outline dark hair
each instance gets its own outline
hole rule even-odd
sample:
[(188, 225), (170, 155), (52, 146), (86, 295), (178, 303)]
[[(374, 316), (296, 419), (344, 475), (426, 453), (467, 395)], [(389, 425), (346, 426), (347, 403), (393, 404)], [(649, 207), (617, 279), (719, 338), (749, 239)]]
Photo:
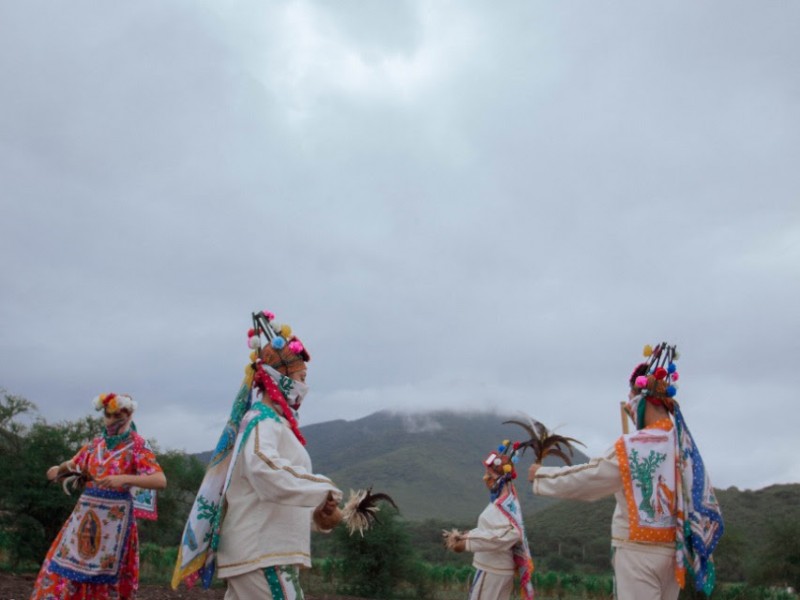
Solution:
[(648, 363), (641, 363), (636, 366), (631, 375), (629, 379), (629, 383), (631, 387), (635, 387), (635, 381), (637, 377), (647, 374), (648, 368)]

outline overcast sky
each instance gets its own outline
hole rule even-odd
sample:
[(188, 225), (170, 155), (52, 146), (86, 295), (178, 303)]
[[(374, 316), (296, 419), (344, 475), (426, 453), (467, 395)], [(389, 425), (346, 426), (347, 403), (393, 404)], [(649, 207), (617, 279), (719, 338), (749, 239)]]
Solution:
[(525, 412), (586, 442), (591, 455), (604, 451), (620, 433), (619, 405), (644, 344), (667, 340), (679, 346), (680, 402), (717, 487), (751, 488), (800, 481), (800, 394), (795, 380), (800, 349), (800, 3), (787, 1), (425, 2), (332, 0), (321, 2), (47, 2), (11, 0), (0, 3), (0, 387), (35, 402), (48, 422), (83, 417), (100, 391), (126, 391), (139, 400), (138, 429), (165, 449), (208, 450), (216, 443), (247, 363), (246, 335), (252, 310), (268, 309), (293, 327), (313, 355), (301, 423), (359, 418), (380, 410), (475, 409)]

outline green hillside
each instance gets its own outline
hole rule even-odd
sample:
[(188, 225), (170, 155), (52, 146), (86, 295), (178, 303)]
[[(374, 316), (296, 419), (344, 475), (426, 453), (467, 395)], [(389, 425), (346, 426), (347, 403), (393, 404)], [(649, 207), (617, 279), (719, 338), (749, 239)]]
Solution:
[[(476, 519), (489, 499), (482, 480), (482, 460), (504, 439), (523, 439), (524, 431), (517, 425), (501, 423), (516, 417), (479, 413), (458, 413), (445, 411), (411, 414), (401, 414), (384, 411), (353, 421), (336, 420), (302, 427), (315, 472), (329, 476), (347, 495), (349, 490), (373, 486), (375, 490), (388, 492), (397, 502), (405, 519), (415, 521), (430, 519), (469, 523)], [(520, 462), (518, 487), (526, 516), (551, 505), (555, 501), (545, 498), (535, 498), (529, 490), (525, 475), (534, 458), (529, 451)], [(586, 462), (587, 457), (576, 450), (575, 463)], [(211, 451), (195, 455), (204, 462), (209, 461)], [(548, 459), (545, 464), (561, 464), (559, 459)]]
[[(336, 421), (303, 427), (315, 471), (331, 477), (344, 491), (373, 485), (374, 489), (390, 493), (399, 505), (403, 516), (409, 520), (433, 519), (472, 522), (486, 505), (488, 497), (482, 478), (483, 473), (482, 460), (504, 439), (520, 439), (525, 433), (519, 426), (501, 424), (512, 417), (477, 413), (438, 412), (410, 415), (382, 412), (354, 421)], [(533, 497), (524, 476), (533, 459), (529, 452), (521, 461), (519, 487), (525, 513), (529, 515), (551, 504), (551, 500)], [(575, 462), (585, 462), (587, 457), (577, 452)]]
[[(374, 484), (376, 490), (387, 491), (397, 500), (404, 518), (412, 522), (412, 536), (416, 547), (427, 559), (436, 562), (455, 562), (462, 558), (443, 552), (440, 540), (440, 528), (454, 524), (464, 528), (472, 527), (488, 499), (482, 480), (481, 460), (504, 438), (517, 439), (524, 433), (518, 426), (501, 424), (512, 417), (479, 413), (440, 412), (409, 415), (382, 412), (354, 421), (337, 421), (304, 427), (315, 471), (329, 475), (345, 491)], [(715, 556), (721, 579), (728, 581), (756, 581), (764, 579), (765, 570), (781, 563), (784, 559), (763, 560), (766, 556), (785, 555), (792, 565), (798, 552), (795, 532), (800, 535), (800, 484), (770, 486), (759, 491), (717, 490), (727, 529)], [(610, 524), (615, 502), (612, 496), (593, 503), (554, 500), (533, 496), (524, 478), (518, 485), (533, 554), (543, 569), (559, 571), (606, 572), (610, 570)], [(526, 456), (519, 471), (522, 479), (533, 458)], [(783, 550), (776, 547), (780, 532), (786, 533), (783, 544), (791, 546)], [(575, 462), (586, 462), (582, 453)]]
[[(466, 563), (468, 557), (445, 552), (441, 545), (441, 527), (471, 528), (489, 499), (482, 481), (482, 459), (505, 438), (518, 440), (524, 433), (518, 426), (501, 424), (512, 417), (479, 413), (438, 412), (408, 415), (382, 412), (354, 421), (333, 421), (303, 427), (315, 471), (331, 477), (343, 491), (374, 485), (374, 490), (388, 492), (395, 498), (408, 525), (416, 548), (430, 562)], [(766, 568), (788, 559), (790, 566), (800, 560), (800, 484), (776, 485), (755, 491), (732, 488), (717, 491), (727, 528), (715, 556), (721, 579), (727, 581), (759, 580)], [(591, 503), (552, 500), (533, 496), (524, 477), (533, 457), (526, 455), (520, 466), (519, 490), (532, 552), (542, 568), (561, 571), (605, 572), (609, 571), (610, 525), (615, 500), (610, 497)], [(326, 541), (318, 539), (316, 552), (324, 556), (328, 551)], [(586, 456), (577, 453), (575, 463), (586, 462)]]
[[(764, 570), (776, 566), (776, 553), (800, 568), (800, 543), (796, 537), (800, 532), (800, 484), (771, 485), (758, 491), (741, 491), (734, 487), (717, 492), (725, 523), (725, 533), (715, 554), (716, 563), (723, 580), (729, 581), (757, 580)], [(537, 513), (526, 519), (528, 536), (535, 555), (549, 557), (550, 567), (565, 570), (572, 568), (607, 570), (609, 565), (610, 523), (614, 505), (614, 498), (606, 498), (593, 503), (562, 501)]]

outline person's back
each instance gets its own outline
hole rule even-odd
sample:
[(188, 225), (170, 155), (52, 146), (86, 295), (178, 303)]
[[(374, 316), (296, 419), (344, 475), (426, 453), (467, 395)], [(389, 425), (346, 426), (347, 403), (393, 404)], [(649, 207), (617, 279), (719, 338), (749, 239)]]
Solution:
[[(626, 410), (638, 431), (621, 436), (605, 454), (582, 465), (561, 468), (532, 466), (528, 472), (535, 494), (592, 501), (613, 494), (617, 501), (612, 521), (613, 562), (618, 600), (656, 600), (677, 598), (689, 567), (695, 575), (695, 586), (709, 594), (714, 586), (713, 564), (710, 557), (723, 531), (721, 514), (698, 452), (675, 399), (678, 376), (674, 362), (677, 358), (676, 348), (662, 343), (654, 349), (644, 349), (649, 361), (638, 365), (629, 379), (630, 389)], [(704, 500), (704, 513), (694, 511), (693, 496), (700, 493)], [(686, 539), (684, 516), (691, 517), (691, 540)], [(694, 532), (697, 526), (713, 530), (711, 536)]]

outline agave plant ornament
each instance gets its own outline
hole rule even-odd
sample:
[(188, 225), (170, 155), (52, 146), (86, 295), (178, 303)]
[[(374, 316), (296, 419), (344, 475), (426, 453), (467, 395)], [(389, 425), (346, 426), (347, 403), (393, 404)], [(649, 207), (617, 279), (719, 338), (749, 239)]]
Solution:
[(372, 485), (368, 489), (356, 491), (351, 490), (349, 498), (342, 510), (342, 517), (348, 528), (351, 536), (357, 529), (363, 538), (364, 531), (370, 529), (374, 522), (380, 522), (376, 514), (380, 509), (377, 503), (384, 501), (390, 503), (395, 509), (400, 511), (393, 499), (387, 493), (372, 493)]
[(511, 423), (521, 426), (529, 434), (529, 440), (519, 443), (517, 451), (523, 454), (530, 447), (535, 455), (535, 464), (541, 464), (547, 456), (556, 456), (562, 459), (567, 465), (571, 465), (574, 454), (574, 445), (578, 444), (585, 447), (583, 443), (574, 438), (562, 436), (550, 431), (543, 423), (526, 415), (527, 422), (516, 420), (509, 420), (502, 423), (507, 424)]

